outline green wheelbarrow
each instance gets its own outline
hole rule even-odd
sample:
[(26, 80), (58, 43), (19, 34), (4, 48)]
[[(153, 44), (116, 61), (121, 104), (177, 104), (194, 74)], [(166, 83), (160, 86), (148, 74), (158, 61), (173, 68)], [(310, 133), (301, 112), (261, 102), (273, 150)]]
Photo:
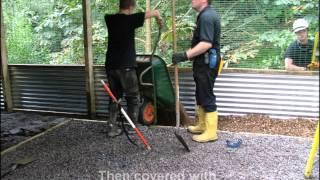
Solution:
[(137, 74), (139, 81), (139, 88), (141, 96), (142, 102), (140, 107), (139, 116), (139, 120), (142, 124), (149, 125), (159, 124), (164, 125), (173, 125), (175, 122), (175, 94), (170, 77), (165, 61), (157, 55), (152, 56), (152, 60), (150, 61), (151, 55), (137, 55)]

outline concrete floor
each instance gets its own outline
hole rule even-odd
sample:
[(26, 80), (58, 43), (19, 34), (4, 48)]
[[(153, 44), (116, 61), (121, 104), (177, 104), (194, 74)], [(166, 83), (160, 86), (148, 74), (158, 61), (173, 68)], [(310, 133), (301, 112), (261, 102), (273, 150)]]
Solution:
[[(135, 135), (132, 136), (137, 143), (137, 147), (129, 143), (124, 135), (111, 139), (106, 137), (104, 130), (106, 125), (101, 123), (72, 121), (39, 137), (1, 156), (1, 169), (3, 173), (10, 164), (20, 159), (28, 158), (35, 160), (31, 163), (0, 179), (28, 180), (47, 179), (82, 179), (153, 179), (237, 179), (304, 179), (304, 170), (311, 145), (312, 139), (282, 136), (224, 132), (219, 132), (219, 140), (213, 143), (200, 144), (191, 141), (191, 135), (181, 128), (179, 132), (187, 142), (191, 150), (188, 154), (174, 135), (174, 127), (153, 127), (146, 130), (144, 134), (152, 148), (151, 152), (144, 150), (142, 144), (137, 140)], [(244, 143), (239, 148), (233, 149), (226, 147), (226, 139), (232, 140), (240, 137)], [(313, 179), (319, 179), (319, 156), (313, 170)]]

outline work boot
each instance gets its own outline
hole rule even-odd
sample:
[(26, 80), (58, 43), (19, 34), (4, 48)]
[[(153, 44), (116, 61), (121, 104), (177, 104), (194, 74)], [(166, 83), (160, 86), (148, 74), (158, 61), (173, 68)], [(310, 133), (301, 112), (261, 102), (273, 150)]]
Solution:
[(114, 137), (120, 135), (122, 131), (119, 127), (117, 123), (118, 109), (118, 108), (117, 104), (113, 103), (110, 103), (109, 106), (110, 106), (109, 109), (109, 118), (108, 127), (108, 131), (107, 133), (108, 137)]
[(132, 107), (128, 106), (128, 115), (134, 124), (138, 124), (139, 123), (138, 120), (138, 114), (139, 108), (138, 106), (134, 106)]
[(218, 139), (217, 134), (218, 116), (218, 112), (216, 111), (214, 112), (209, 112), (205, 113), (205, 126), (206, 126), (205, 130), (202, 134), (198, 135), (194, 135), (191, 139), (197, 142), (201, 142), (199, 143), (205, 142), (214, 141)]
[(134, 124), (137, 125), (138, 123), (138, 119), (140, 104), (140, 100), (139, 96), (129, 96), (126, 98), (127, 102), (127, 108), (128, 106), (127, 111), (128, 115)]
[(198, 121), (196, 126), (189, 126), (187, 127), (188, 131), (194, 134), (199, 134), (204, 132), (205, 130), (205, 118), (204, 120), (205, 113), (202, 107), (201, 106), (197, 106), (196, 113), (197, 113)]
[(121, 135), (122, 131), (118, 126), (117, 124), (111, 124), (110, 122), (109, 126), (109, 130), (107, 134), (108, 137), (115, 137)]

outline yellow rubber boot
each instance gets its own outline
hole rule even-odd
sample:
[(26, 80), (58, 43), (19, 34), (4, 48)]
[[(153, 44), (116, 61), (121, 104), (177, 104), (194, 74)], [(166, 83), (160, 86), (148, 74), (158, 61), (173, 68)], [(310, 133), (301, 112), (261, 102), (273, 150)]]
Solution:
[(202, 134), (198, 135), (194, 135), (191, 139), (197, 142), (205, 142), (214, 141), (218, 139), (217, 133), (218, 117), (218, 112), (217, 111), (213, 112), (205, 113), (205, 122), (206, 126), (205, 130)]
[(199, 134), (204, 132), (205, 130), (205, 118), (204, 120), (205, 113), (202, 107), (201, 106), (197, 106), (196, 113), (197, 111), (198, 121), (196, 126), (189, 126), (187, 127), (188, 131), (195, 134)]

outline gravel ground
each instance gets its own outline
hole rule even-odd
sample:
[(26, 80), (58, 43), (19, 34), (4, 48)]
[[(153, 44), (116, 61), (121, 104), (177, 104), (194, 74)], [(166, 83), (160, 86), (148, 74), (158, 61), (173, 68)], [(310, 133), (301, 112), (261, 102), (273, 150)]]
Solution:
[[(317, 121), (313, 120), (303, 119), (292, 119), (288, 120), (272, 119), (267, 116), (259, 115), (255, 115), (251, 115), (243, 116), (225, 116), (219, 117), (219, 123), (218, 128), (219, 130), (235, 132), (246, 132), (270, 134), (275, 134), (293, 136), (307, 137), (312, 138), (316, 127)], [(5, 111), (1, 111), (1, 150), (3, 150), (22, 141), (51, 127), (55, 125), (68, 119), (70, 119), (62, 116), (35, 113), (17, 112), (9, 113)], [(194, 119), (191, 119), (184, 125), (196, 123)], [(100, 117), (101, 121), (106, 118)]]
[[(34, 180), (41, 179), (108, 179), (126, 179), (130, 176), (130, 179), (159, 179), (163, 178), (172, 179), (189, 179), (193, 178), (200, 179), (275, 179), (304, 179), (303, 174), (312, 139), (308, 138), (268, 135), (243, 133), (219, 132), (219, 140), (213, 143), (200, 144), (191, 141), (190, 135), (183, 129), (178, 130), (187, 142), (191, 150), (190, 154), (186, 152), (174, 136), (174, 127), (154, 127), (147, 129), (144, 133), (152, 146), (152, 151), (145, 151), (140, 143), (137, 147), (127, 142), (126, 136), (120, 136), (112, 139), (107, 138), (103, 132), (106, 124), (98, 123), (71, 121), (63, 126), (48, 133), (20, 147), (15, 151), (9, 152), (1, 156), (1, 168), (2, 172), (11, 163), (27, 157), (35, 159), (35, 161), (16, 170), (13, 174), (7, 175), (2, 179), (30, 179)], [(233, 140), (241, 137), (243, 143), (238, 149), (226, 148), (226, 139)], [(313, 179), (319, 179), (319, 166), (316, 162), (313, 172)], [(319, 158), (317, 155), (317, 163)]]

